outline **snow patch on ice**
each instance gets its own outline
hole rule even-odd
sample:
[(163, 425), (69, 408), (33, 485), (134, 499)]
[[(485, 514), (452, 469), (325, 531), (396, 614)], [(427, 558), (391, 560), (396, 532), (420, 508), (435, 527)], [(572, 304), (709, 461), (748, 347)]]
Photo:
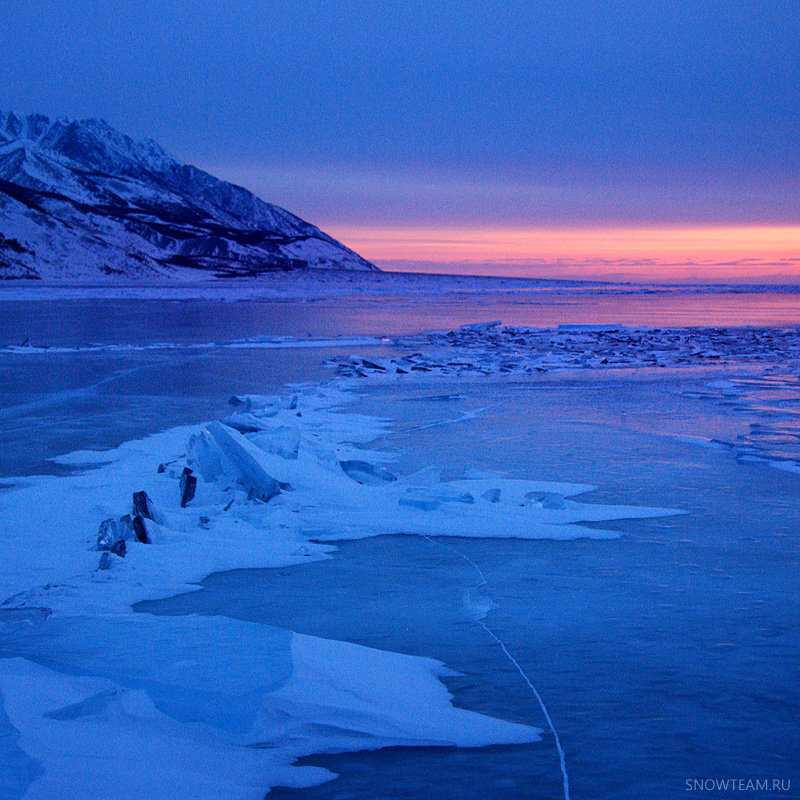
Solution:
[(471, 747), (539, 741), (539, 729), (505, 722), (451, 706), (451, 696), (438, 678), (452, 674), (439, 662), (291, 633), (261, 625), (211, 617), (151, 617), (147, 615), (122, 615), (112, 618), (66, 618), (41, 622), (40, 630), (12, 632), (12, 648), (25, 658), (8, 653), (9, 641), (4, 642), (0, 662), (0, 686), (8, 719), (19, 733), (19, 746), (42, 765), (44, 771), (33, 780), (26, 797), (72, 797), (77, 787), (95, 799), (195, 797), (260, 799), (268, 786), (309, 786), (335, 777), (325, 769), (292, 766), (297, 758), (317, 752), (341, 752), (398, 745), (441, 745)]

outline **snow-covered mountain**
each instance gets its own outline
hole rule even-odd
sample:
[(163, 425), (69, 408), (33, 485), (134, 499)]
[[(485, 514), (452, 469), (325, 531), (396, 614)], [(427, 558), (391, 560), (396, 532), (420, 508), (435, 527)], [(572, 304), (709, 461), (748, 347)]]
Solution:
[(372, 270), (377, 268), (311, 224), (245, 190), (173, 158), (152, 140), (136, 142), (101, 120), (53, 120), (38, 114), (23, 116), (0, 112), (0, 279), (26, 278), (53, 281), (89, 281), (121, 279), (235, 277), (303, 267)]

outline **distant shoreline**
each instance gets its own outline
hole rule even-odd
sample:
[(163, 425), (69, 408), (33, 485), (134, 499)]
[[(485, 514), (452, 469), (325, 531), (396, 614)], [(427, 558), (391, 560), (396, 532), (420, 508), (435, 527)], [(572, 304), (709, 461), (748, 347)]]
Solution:
[(356, 273), (350, 270), (301, 270), (289, 272), (266, 273), (254, 278), (217, 279), (200, 276), (194, 281), (117, 282), (99, 283), (51, 282), (27, 280), (0, 281), (0, 301), (152, 299), (171, 300), (264, 300), (325, 299), (372, 296), (393, 296), (501, 294), (523, 295), (564, 294), (640, 295), (647, 294), (800, 294), (800, 284), (770, 284), (618, 282), (548, 278), (530, 278), (399, 272)]

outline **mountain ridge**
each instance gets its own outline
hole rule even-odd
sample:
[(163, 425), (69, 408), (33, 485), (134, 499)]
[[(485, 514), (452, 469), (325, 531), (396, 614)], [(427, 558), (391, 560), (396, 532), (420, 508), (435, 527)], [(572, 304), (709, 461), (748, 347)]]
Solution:
[(212, 277), (232, 278), (302, 268), (377, 271), (376, 267), (313, 225), (242, 188), (174, 158), (152, 139), (137, 141), (99, 119), (53, 119), (41, 114), (20, 115), (0, 111), (0, 279), (93, 280), (136, 278), (201, 280)]

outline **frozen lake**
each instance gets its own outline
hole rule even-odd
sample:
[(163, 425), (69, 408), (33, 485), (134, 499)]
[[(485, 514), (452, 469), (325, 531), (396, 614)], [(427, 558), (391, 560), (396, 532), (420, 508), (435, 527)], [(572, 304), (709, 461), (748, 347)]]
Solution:
[[(445, 425), (390, 437), (409, 469), (436, 461), (455, 470), (503, 465), (511, 474), (595, 483), (602, 487), (586, 499), (674, 507), (689, 512), (683, 516), (612, 524), (623, 536), (609, 541), (440, 540), (474, 560), (488, 577), (486, 592), (496, 605), (487, 620), (526, 669), (548, 705), (565, 747), (573, 797), (672, 798), (685, 791), (686, 779), (725, 776), (797, 778), (800, 712), (797, 585), (800, 519), (798, 478), (766, 467), (739, 464), (731, 453), (677, 441), (670, 434), (731, 437), (748, 424), (708, 401), (683, 397), (702, 378), (628, 377), (589, 382), (565, 379), (542, 384), (505, 386), (502, 393), (461, 386), (461, 399), (446, 402), (378, 392), (364, 400), (365, 409), (389, 414), (401, 426), (457, 416), (460, 409), (495, 406), (470, 424)], [(546, 727), (539, 708), (520, 677), (496, 645), (463, 613), (463, 590), (475, 581), (469, 565), (452, 553), (419, 538), (398, 536), (344, 544), (331, 562), (275, 570), (226, 572), (206, 579), (200, 592), (145, 605), (139, 610), (162, 614), (197, 613), (230, 616), (404, 653), (434, 656), (464, 674), (448, 682), (457, 704), (494, 716)], [(540, 744), (484, 750), (402, 750), (309, 759), (340, 774), (336, 781), (299, 793), (275, 790), (274, 796), (303, 798), (559, 796), (560, 776), (552, 736)]]
[[(0, 477), (58, 470), (46, 459), (76, 449), (114, 447), (127, 439), (175, 425), (219, 416), (230, 394), (274, 391), (290, 382), (324, 380), (331, 374), (320, 365), (334, 355), (386, 353), (390, 348), (387, 341), (371, 346), (324, 342), (345, 337), (390, 337), (499, 319), (508, 324), (547, 328), (562, 325), (605, 324), (656, 326), (800, 326), (800, 293), (781, 291), (695, 291), (665, 290), (631, 293), (628, 286), (605, 292), (586, 287), (500, 295), (463, 294), (456, 297), (382, 296), (233, 301), (152, 299), (146, 300), (0, 300)], [(317, 345), (307, 348), (240, 348), (221, 345), (288, 336)], [(37, 352), (18, 347), (25, 341)]]
[[(390, 426), (367, 446), (396, 457), (388, 468), (402, 477), (436, 464), (447, 481), (472, 470), (505, 478), (590, 484), (599, 488), (579, 499), (588, 503), (680, 509), (685, 514), (585, 524), (620, 534), (619, 538), (560, 541), (391, 535), (337, 543), (333, 558), (277, 568), (218, 571), (203, 580), (202, 590), (138, 604), (139, 619), (177, 626), (191, 614), (250, 624), (282, 643), (280, 629), (440, 661), (463, 674), (444, 678), (456, 706), (543, 730), (541, 742), (480, 748), (403, 747), (346, 754), (330, 743), (300, 761), (338, 773), (340, 778), (309, 789), (274, 789), (271, 796), (288, 798), (563, 797), (558, 753), (541, 709), (520, 674), (465, 608), (465, 592), (478, 582), (471, 561), (487, 576), (481, 592), (495, 604), (485, 619), (539, 690), (561, 739), (573, 798), (672, 798), (686, 794), (687, 779), (790, 779), (791, 791), (759, 792), (758, 797), (796, 797), (800, 781), (800, 662), (797, 582), (800, 549), (800, 387), (797, 361), (729, 359), (723, 349), (716, 362), (646, 367), (457, 376), (431, 371), (351, 381), (359, 399), (345, 411), (386, 419)], [(492, 319), (535, 327), (573, 324), (798, 326), (800, 296), (791, 294), (597, 295), (577, 292), (539, 298), (482, 296), (442, 302), (416, 298), (342, 298), (317, 301), (17, 301), (0, 303), (0, 482), (9, 498), (16, 476), (50, 474), (67, 481), (76, 468), (49, 460), (72, 450), (106, 450), (150, 433), (226, 416), (230, 395), (281, 393), (288, 383), (330, 381), (334, 371), (322, 362), (357, 354), (383, 364), (423, 344), (394, 337)], [(5, 660), (20, 656), (69, 675), (106, 676), (110, 656), (100, 636), (70, 655), (86, 624), (60, 612), (58, 640), (15, 626), (9, 638), (0, 619), (0, 652)], [(5, 714), (0, 715), (0, 798), (21, 798), (42, 769)], [(34, 599), (7, 603), (2, 610), (35, 609), (50, 602), (46, 586)], [(190, 663), (194, 644), (171, 639), (170, 659)], [(68, 713), (107, 721), (102, 700)], [(221, 646), (218, 663), (238, 665), (238, 654)], [(51, 599), (57, 603), (74, 591), (70, 578)], [(798, 339), (791, 330), (782, 334), (781, 347)], [(20, 535), (15, 525), (2, 531), (3, 538)], [(577, 337), (567, 347), (590, 348)]]
[(188, 299), (97, 299), (0, 301), (0, 346), (20, 344), (28, 338), (33, 345), (144, 344), (167, 342), (185, 344), (216, 342), (262, 335), (291, 335), (297, 337), (336, 337), (356, 335), (395, 335), (456, 327), (460, 325), (499, 319), (506, 324), (548, 328), (563, 324), (612, 324), (662, 327), (746, 325), (800, 325), (800, 294), (797, 290), (700, 288), (611, 286), (607, 288), (587, 286), (575, 288), (545, 288), (514, 293), (444, 292), (426, 296), (385, 292), (357, 296), (230, 300)]

